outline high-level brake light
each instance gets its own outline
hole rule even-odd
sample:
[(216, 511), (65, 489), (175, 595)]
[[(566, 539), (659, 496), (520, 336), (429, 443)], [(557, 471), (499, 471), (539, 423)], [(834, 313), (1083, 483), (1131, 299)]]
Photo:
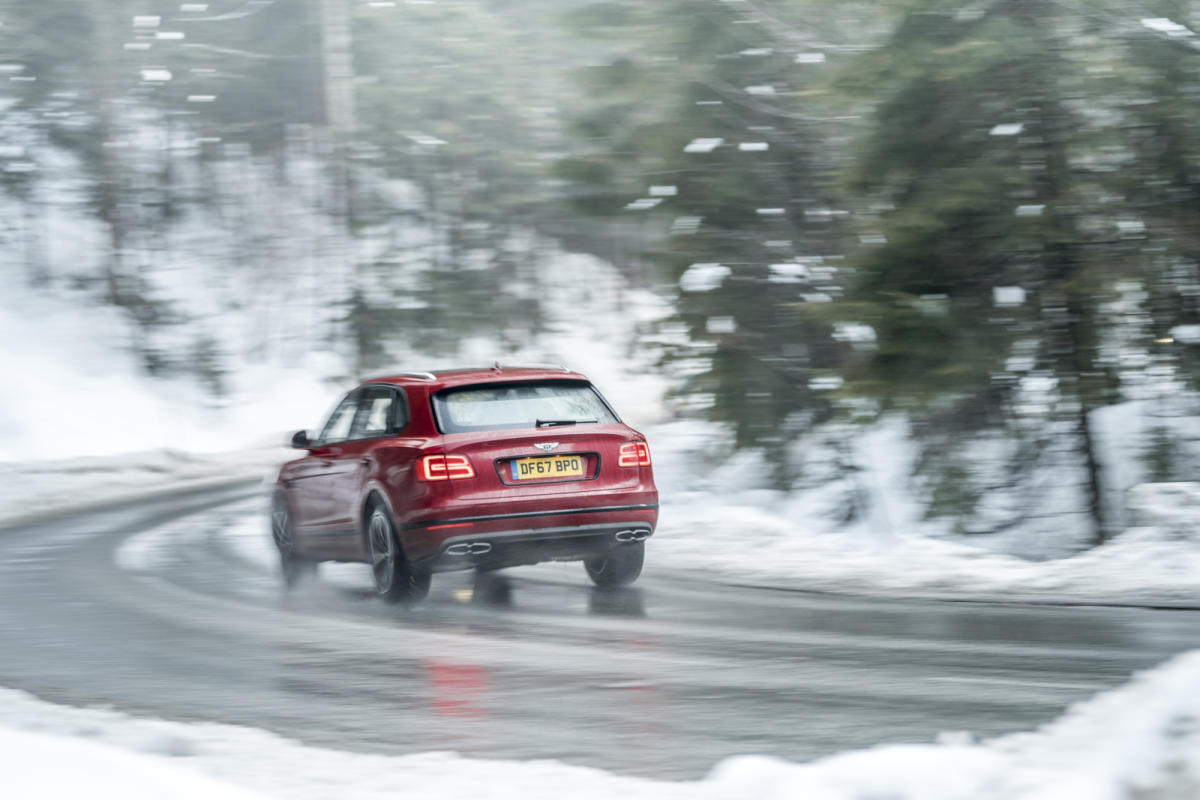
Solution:
[(628, 467), (651, 466), (651, 457), (647, 443), (643, 442), (630, 442), (620, 446), (618, 464), (622, 467)]
[(475, 478), (476, 473), (468, 457), (464, 455), (428, 455), (421, 458), (418, 465), (418, 478), (423, 481), (437, 481)]

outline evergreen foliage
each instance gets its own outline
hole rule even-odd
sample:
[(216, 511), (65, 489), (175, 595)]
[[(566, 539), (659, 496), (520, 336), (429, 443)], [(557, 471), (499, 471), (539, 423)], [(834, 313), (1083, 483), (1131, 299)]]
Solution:
[[(704, 363), (683, 388), (686, 393), (712, 398), (710, 416), (734, 425), (738, 446), (763, 446), (775, 452), (781, 481), (788, 480), (786, 445), (802, 429), (830, 416), (832, 405), (814, 380), (837, 367), (847, 347), (833, 338), (832, 321), (806, 307), (835, 299), (842, 292), (842, 210), (835, 188), (841, 156), (833, 142), (845, 133), (847, 121), (839, 118), (840, 102), (825, 89), (826, 64), (799, 63), (792, 36), (817, 10), (816, 3), (774, 3), (768, 16), (759, 4), (672, 2), (643, 7), (609, 3), (592, 5), (575, 16), (576, 27), (619, 44), (602, 65), (588, 69), (580, 80), (594, 102), (576, 122), (575, 152), (558, 168), (581, 211), (626, 219), (645, 218), (642, 257), (680, 285), (679, 312), (699, 348), (675, 354), (684, 361)], [(700, 275), (725, 275), (709, 282)]]
[[(745, 3), (594, 4), (578, 16), (579, 26), (628, 43), (582, 83), (595, 95), (594, 110), (578, 119), (575, 157), (560, 167), (584, 213), (657, 215), (662, 221), (643, 254), (682, 282), (679, 310), (702, 349), (682, 355), (703, 360), (689, 388), (711, 395), (710, 415), (734, 424), (739, 446), (769, 446), (787, 474), (786, 443), (840, 408), (897, 410), (909, 417), (923, 452), (917, 463), (931, 515), (956, 517), (962, 530), (993, 530), (1020, 520), (977, 517), (984, 496), (1007, 491), (1021, 494), (1027, 514), (1048, 474), (1074, 483), (1099, 540), (1109, 529), (1109, 503), (1093, 412), (1132, 396), (1154, 368), (1194, 373), (1189, 348), (1156, 349), (1152, 338), (1194, 319), (1192, 219), (1188, 204), (1195, 178), (1194, 117), (1185, 110), (1197, 89), (1191, 33), (1167, 20), (1188, 19), (1187, 3), (1158, 3), (1158, 21), (1117, 3), (925, 0), (822, 8), (796, 1)], [(636, 202), (648, 183), (676, 185), (678, 196)], [(846, 383), (834, 395), (812, 391), (839, 385), (820, 374), (838, 374)], [(753, 138), (770, 148), (753, 157), (740, 146)], [(689, 280), (690, 268), (718, 277), (723, 264), (725, 278)], [(831, 123), (868, 109), (863, 123)]]
[[(1131, 34), (1087, 3), (1053, 4), (1013, 0), (968, 7), (941, 1), (912, 6), (885, 46), (857, 62), (847, 82), (880, 98), (855, 171), (855, 186), (885, 200), (892, 209), (879, 220), (885, 243), (859, 255), (860, 274), (853, 293), (878, 335), (879, 350), (854, 371), (852, 387), (873, 393), (911, 414), (935, 451), (947, 439), (1000, 430), (1018, 439), (1029, 430), (1055, 431), (1078, 456), (1078, 479), (1099, 540), (1109, 531), (1105, 479), (1093, 412), (1125, 398), (1122, 387), (1132, 376), (1121, 368), (1122, 359), (1153, 346), (1144, 334), (1118, 341), (1111, 331), (1129, 327), (1128, 307), (1114, 314), (1118, 288), (1134, 281), (1176, 297), (1180, 286), (1159, 273), (1164, 260), (1142, 236), (1147, 227), (1182, 245), (1171, 228), (1179, 203), (1130, 205), (1126, 197), (1152, 191), (1178, 192), (1186, 187), (1172, 180), (1144, 180), (1143, 159), (1162, 162), (1164, 141), (1187, 147), (1168, 130), (1151, 137), (1137, 123), (1125, 74), (1145, 69), (1146, 47), (1163, 46), (1141, 31)], [(965, 516), (995, 484), (987, 475), (972, 480), (960, 447), (957, 456), (927, 459), (932, 512)], [(1021, 401), (1033, 378), (1053, 387), (1047, 404), (1031, 406)], [(1043, 452), (1019, 448), (1017, 457), (1034, 461), (1016, 469), (1031, 475)], [(1148, 63), (1157, 69), (1170, 56), (1155, 54)], [(1177, 121), (1170, 111), (1159, 126)]]

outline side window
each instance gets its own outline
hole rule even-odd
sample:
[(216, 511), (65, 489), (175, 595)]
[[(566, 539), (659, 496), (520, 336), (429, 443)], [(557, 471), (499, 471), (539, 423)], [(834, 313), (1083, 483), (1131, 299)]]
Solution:
[(409, 407), (405, 390), (403, 389), (396, 389), (396, 401), (393, 407), (393, 430), (398, 432), (403, 430), (409, 423)]
[(345, 397), (330, 416), (320, 434), (318, 443), (322, 445), (338, 443), (345, 441), (349, 438), (351, 429), (358, 403), (358, 396), (355, 392)]
[(362, 393), (357, 417), (352, 435), (354, 439), (374, 438), (386, 435), (392, 431), (392, 414), (395, 403), (395, 394), (392, 389), (385, 387), (365, 389)]

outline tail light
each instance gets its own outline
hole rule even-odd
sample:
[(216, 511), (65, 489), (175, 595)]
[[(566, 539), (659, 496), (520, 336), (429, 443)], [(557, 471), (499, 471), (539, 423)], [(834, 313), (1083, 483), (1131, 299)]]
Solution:
[(423, 481), (437, 481), (475, 478), (476, 473), (468, 457), (464, 455), (428, 455), (421, 458), (418, 464), (418, 478)]
[(628, 467), (651, 466), (651, 459), (649, 449), (647, 443), (643, 442), (631, 442), (621, 445), (619, 452), (618, 464), (622, 467)]

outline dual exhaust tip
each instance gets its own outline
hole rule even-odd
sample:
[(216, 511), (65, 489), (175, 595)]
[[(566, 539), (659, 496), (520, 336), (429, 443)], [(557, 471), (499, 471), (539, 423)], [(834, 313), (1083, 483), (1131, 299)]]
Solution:
[(489, 553), (492, 549), (492, 544), (485, 542), (476, 542), (472, 543), (462, 543), (452, 545), (445, 550), (448, 555), (462, 556), (471, 555), (481, 555)]
[(618, 542), (625, 543), (644, 541), (651, 535), (649, 531), (645, 530), (624, 530), (616, 533), (615, 538)]

